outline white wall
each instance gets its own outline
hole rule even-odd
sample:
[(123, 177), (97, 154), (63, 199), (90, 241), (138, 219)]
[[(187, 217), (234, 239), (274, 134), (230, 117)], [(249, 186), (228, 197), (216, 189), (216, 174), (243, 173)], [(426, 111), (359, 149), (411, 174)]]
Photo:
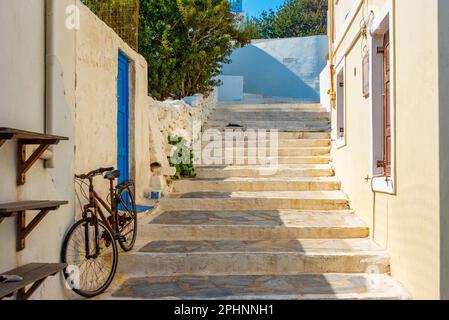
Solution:
[(320, 74), (320, 104), (321, 104), (323, 108), (330, 112), (331, 110), (330, 95), (329, 95), (331, 87), (330, 78), (330, 67), (328, 62), (326, 66)]
[(319, 101), (320, 89), (319, 79), (320, 73), (326, 64), (326, 56), (328, 52), (328, 43), (327, 36), (315, 36), (311, 37), (261, 40), (254, 40), (251, 45), (235, 50), (231, 57), (232, 63), (223, 67), (223, 75), (244, 76), (244, 93), (257, 94), (280, 97), (293, 98), (311, 101)]
[(244, 76), (227, 76), (223, 75), (218, 78), (222, 83), (218, 90), (218, 97), (219, 101), (238, 101), (243, 99), (244, 93)]
[[(73, 168), (74, 162), (74, 129), (72, 119), (74, 104), (75, 66), (75, 33), (65, 28), (65, 9), (67, 5), (74, 4), (73, 0), (57, 0), (56, 50), (55, 113), (54, 130), (55, 134), (70, 137), (69, 141), (62, 142), (54, 148), (55, 160), (55, 169), (44, 169), (43, 161), (39, 160), (28, 173), (26, 185), (20, 187), (16, 187), (17, 146), (15, 141), (8, 141), (0, 149), (0, 175), (2, 179), (0, 186), (0, 203), (30, 200), (68, 200), (70, 204), (62, 207), (57, 211), (49, 213), (30, 235), (27, 239), (25, 250), (16, 253), (16, 218), (5, 219), (0, 225), (0, 273), (31, 262), (59, 262), (62, 239), (68, 227), (74, 220)], [(45, 71), (44, 0), (22, 0), (18, 1), (0, 0), (0, 19), (1, 23), (0, 34), (1, 43), (0, 58), (0, 126), (40, 132), (44, 132), (44, 79)], [(66, 297), (61, 276), (50, 277), (38, 290), (32, 298), (58, 299)]]

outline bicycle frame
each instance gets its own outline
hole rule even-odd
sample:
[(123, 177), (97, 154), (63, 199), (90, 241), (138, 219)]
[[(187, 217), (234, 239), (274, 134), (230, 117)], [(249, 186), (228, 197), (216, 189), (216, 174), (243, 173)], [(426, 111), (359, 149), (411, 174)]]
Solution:
[[(105, 200), (94, 190), (93, 182), (93, 178), (91, 177), (87, 180), (89, 180), (89, 203), (84, 206), (83, 214), (83, 218), (87, 218), (87, 213), (90, 213), (92, 217), (95, 229), (95, 239), (98, 239), (98, 215), (102, 221), (105, 225), (111, 232), (114, 237), (114, 241), (118, 239), (118, 231), (119, 233), (117, 222), (117, 210), (115, 206), (115, 200), (116, 194), (114, 190), (113, 181), (110, 181), (110, 188), (111, 206), (109, 206)], [(86, 258), (95, 258), (99, 255), (100, 251), (99, 244), (97, 240), (95, 242), (95, 255), (91, 256), (90, 254), (89, 241), (89, 234), (87, 226), (85, 232), (86, 242), (85, 240)], [(112, 218), (112, 222), (109, 221), (104, 214), (101, 208), (102, 207), (110, 214)]]

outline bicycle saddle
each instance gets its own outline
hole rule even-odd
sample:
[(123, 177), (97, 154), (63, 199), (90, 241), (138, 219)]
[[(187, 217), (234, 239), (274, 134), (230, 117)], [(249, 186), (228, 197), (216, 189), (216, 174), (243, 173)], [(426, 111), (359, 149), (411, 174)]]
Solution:
[(104, 176), (105, 179), (110, 180), (114, 180), (120, 177), (121, 174), (120, 170), (115, 170), (107, 172)]

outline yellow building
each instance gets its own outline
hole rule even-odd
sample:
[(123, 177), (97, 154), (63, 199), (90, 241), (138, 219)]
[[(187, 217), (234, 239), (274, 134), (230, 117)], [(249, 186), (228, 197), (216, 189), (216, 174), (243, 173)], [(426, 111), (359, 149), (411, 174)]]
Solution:
[[(404, 285), (415, 298), (449, 298), (449, 177), (449, 129), (447, 123), (449, 119), (449, 37), (449, 2), (445, 0), (330, 0), (329, 5), (330, 65), (334, 66), (332, 73), (328, 66), (321, 76), (322, 103), (332, 110), (334, 151), (333, 160), (337, 176), (341, 179), (343, 188), (348, 193), (355, 211), (371, 228), (373, 239), (391, 254), (391, 274)], [(330, 74), (334, 75), (331, 83)]]

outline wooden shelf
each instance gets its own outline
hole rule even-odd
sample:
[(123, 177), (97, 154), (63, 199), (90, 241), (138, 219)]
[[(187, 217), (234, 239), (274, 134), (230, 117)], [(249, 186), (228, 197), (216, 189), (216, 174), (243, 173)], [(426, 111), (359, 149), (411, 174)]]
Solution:
[[(17, 151), (18, 157), (17, 180), (17, 185), (24, 185), (26, 174), (28, 171), (51, 145), (55, 145), (64, 140), (68, 140), (68, 137), (49, 135), (38, 133), (9, 128), (0, 128), (0, 148), (8, 140), (18, 140), (18, 147)], [(26, 145), (40, 145), (29, 158), (26, 158)]]
[[(24, 279), (20, 282), (8, 283), (0, 283), (0, 299), (11, 296), (15, 293), (17, 293), (17, 300), (28, 300), (36, 290), (49, 276), (53, 276), (65, 269), (67, 265), (63, 263), (32, 263), (13, 270), (8, 271), (3, 275), (13, 275), (22, 277)], [(26, 287), (30, 285), (32, 286), (26, 291)]]
[[(43, 219), (50, 211), (58, 210), (61, 205), (69, 204), (67, 201), (22, 201), (24, 202), (19, 202), (0, 204), (0, 223), (6, 218), (17, 216), (17, 251), (22, 251), (25, 247), (25, 242), (26, 238)], [(26, 226), (26, 211), (40, 211), (38, 215)]]

